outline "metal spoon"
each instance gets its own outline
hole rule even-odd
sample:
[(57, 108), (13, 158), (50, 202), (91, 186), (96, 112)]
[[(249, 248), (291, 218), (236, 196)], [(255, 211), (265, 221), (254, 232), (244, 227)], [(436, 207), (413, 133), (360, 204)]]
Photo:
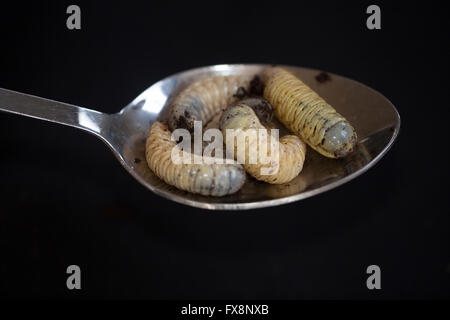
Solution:
[(245, 65), (217, 65), (185, 71), (166, 78), (152, 85), (118, 113), (114, 114), (107, 114), (68, 104), (0, 88), (0, 110), (26, 116), (58, 123), (81, 129), (97, 136), (108, 145), (125, 169), (138, 181), (152, 191), (168, 199), (191, 206), (215, 210), (238, 210), (279, 205), (297, 201), (326, 191), (348, 182), (371, 168), (391, 147), (399, 132), (400, 126), (400, 118), (398, 112), (389, 100), (374, 90), (358, 82), (334, 74), (316, 79), (321, 71), (296, 67), (284, 66), (295, 74), (332, 105), (351, 122), (358, 134), (358, 146), (355, 152), (346, 158), (337, 160), (325, 158), (309, 148), (303, 171), (296, 179), (285, 185), (269, 185), (250, 178), (240, 191), (233, 195), (219, 198), (196, 195), (181, 191), (162, 182), (148, 167), (145, 160), (145, 141), (150, 124), (157, 119), (165, 119), (171, 99), (186, 85), (200, 78), (216, 75), (245, 74), (258, 74), (268, 65)]

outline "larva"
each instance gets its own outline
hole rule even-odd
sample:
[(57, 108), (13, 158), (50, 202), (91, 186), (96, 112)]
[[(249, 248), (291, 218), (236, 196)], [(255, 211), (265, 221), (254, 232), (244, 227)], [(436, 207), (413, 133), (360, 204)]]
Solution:
[(178, 147), (175, 141), (171, 140), (171, 133), (166, 124), (155, 120), (150, 129), (149, 135), (146, 141), (146, 159), (149, 167), (157, 176), (168, 184), (189, 192), (200, 194), (207, 196), (222, 196), (232, 194), (238, 191), (243, 185), (246, 179), (246, 175), (241, 165), (236, 163), (232, 164), (218, 164), (214, 163), (210, 164), (193, 164), (176, 164), (171, 160), (172, 149)]
[[(274, 156), (269, 163), (261, 163), (261, 148), (266, 144), (268, 152), (266, 153), (270, 156), (275, 154), (270, 147), (270, 135), (269, 131), (266, 138), (259, 136), (256, 130), (256, 135), (246, 134), (248, 129), (266, 129), (261, 123), (253, 109), (247, 103), (247, 99), (231, 106), (224, 111), (220, 121), (220, 127), (227, 143), (227, 129), (233, 129), (237, 140), (243, 139), (247, 136), (245, 146), (245, 161), (243, 165), (246, 171), (256, 179), (273, 184), (280, 184), (288, 182), (295, 178), (302, 171), (306, 150), (306, 146), (296, 135), (286, 135), (279, 140), (279, 143), (274, 146), (279, 148), (279, 152), (278, 157)], [(255, 151), (258, 153), (254, 156), (257, 160), (255, 164), (250, 163), (251, 156), (250, 153)], [(238, 146), (236, 141), (234, 141), (234, 155), (237, 160), (238, 157)], [(267, 168), (267, 174), (262, 174), (261, 168)], [(248, 147), (256, 145), (256, 149)], [(249, 101), (250, 104), (256, 101)]]
[(276, 116), (287, 128), (300, 137), (310, 146), (323, 155), (332, 158), (338, 158), (343, 157), (353, 151), (357, 140), (356, 132), (349, 122), (316, 93), (299, 79), (289, 72), (279, 67), (274, 67), (266, 70), (263, 75), (265, 84), (263, 97), (272, 104)]
[(250, 82), (254, 82), (256, 78), (251, 81), (251, 76), (232, 75), (230, 76), (216, 76), (198, 80), (187, 87), (176, 97), (170, 107), (169, 127), (172, 131), (178, 128), (183, 128), (193, 132), (194, 125), (194, 121), (202, 121), (203, 125), (211, 120), (221, 109), (246, 96), (250, 91)]

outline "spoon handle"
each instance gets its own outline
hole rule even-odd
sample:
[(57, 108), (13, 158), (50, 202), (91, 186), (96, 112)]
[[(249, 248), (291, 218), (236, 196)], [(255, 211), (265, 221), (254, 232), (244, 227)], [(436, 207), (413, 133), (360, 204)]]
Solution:
[(0, 111), (3, 111), (25, 116), (48, 121), (65, 125), (81, 129), (87, 131), (96, 135), (101, 136), (101, 131), (109, 115), (96, 111), (61, 102), (56, 101), (22, 93), (6, 89), (0, 88)]

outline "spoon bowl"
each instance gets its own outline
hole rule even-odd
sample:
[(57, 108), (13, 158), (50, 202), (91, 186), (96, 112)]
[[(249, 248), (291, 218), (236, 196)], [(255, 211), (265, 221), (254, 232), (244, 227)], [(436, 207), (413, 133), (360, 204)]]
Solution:
[(355, 151), (347, 157), (340, 159), (327, 159), (308, 147), (304, 170), (291, 182), (281, 185), (271, 185), (249, 178), (240, 191), (235, 194), (223, 197), (207, 197), (182, 191), (166, 184), (161, 180), (148, 168), (145, 158), (145, 141), (151, 124), (156, 120), (164, 120), (168, 118), (168, 107), (175, 96), (190, 83), (199, 79), (216, 75), (254, 75), (259, 73), (270, 65), (244, 64), (240, 65), (217, 65), (193, 69), (172, 75), (152, 85), (118, 113), (114, 114), (107, 114), (72, 105), (0, 88), (0, 110), (71, 126), (84, 130), (97, 136), (107, 144), (124, 167), (136, 180), (156, 194), (168, 199), (191, 206), (214, 210), (238, 210), (274, 206), (292, 202), (316, 195), (341, 185), (357, 177), (373, 166), (389, 149), (398, 135), (400, 127), (400, 118), (398, 112), (389, 100), (376, 91), (356, 81), (333, 74), (325, 74), (318, 70), (287, 66), (283, 66), (301, 79), (329, 103), (353, 125), (358, 135), (358, 143)]

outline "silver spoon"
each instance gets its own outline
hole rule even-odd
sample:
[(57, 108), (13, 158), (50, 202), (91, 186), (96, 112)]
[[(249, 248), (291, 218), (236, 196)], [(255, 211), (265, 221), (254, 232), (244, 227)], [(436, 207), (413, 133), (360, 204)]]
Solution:
[(249, 179), (240, 191), (233, 195), (219, 198), (196, 195), (181, 191), (164, 183), (152, 173), (145, 162), (145, 140), (151, 123), (157, 119), (165, 119), (171, 99), (186, 85), (200, 78), (216, 75), (245, 74), (257, 74), (269, 65), (244, 65), (217, 65), (189, 70), (170, 76), (152, 85), (118, 113), (114, 114), (107, 114), (69, 104), (46, 99), (0, 88), (0, 110), (70, 126), (84, 130), (98, 137), (108, 145), (125, 169), (139, 182), (157, 194), (174, 201), (196, 207), (215, 210), (238, 210), (279, 205), (301, 200), (337, 187), (353, 179), (366, 171), (382, 158), (392, 145), (399, 132), (400, 126), (400, 118), (398, 112), (389, 100), (374, 90), (360, 83), (341, 76), (331, 74), (317, 78), (321, 71), (297, 67), (284, 66), (299, 77), (349, 120), (357, 131), (359, 140), (356, 151), (346, 158), (337, 160), (325, 158), (309, 148), (303, 171), (297, 178), (285, 185), (271, 185)]

